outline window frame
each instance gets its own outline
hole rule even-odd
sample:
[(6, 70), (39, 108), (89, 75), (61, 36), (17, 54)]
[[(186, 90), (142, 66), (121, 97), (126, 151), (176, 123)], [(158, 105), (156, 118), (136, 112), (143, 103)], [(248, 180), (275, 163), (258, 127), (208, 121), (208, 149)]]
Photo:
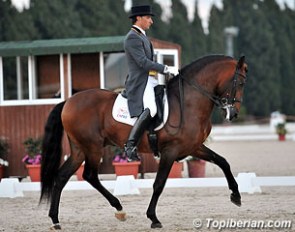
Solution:
[(163, 60), (163, 56), (168, 55), (173, 55), (174, 57), (174, 67), (179, 68), (179, 63), (178, 50), (176, 49), (163, 49), (157, 48), (159, 49), (154, 49), (154, 53), (157, 59), (157, 62), (163, 64), (164, 64)]
[[(3, 57), (0, 57), (0, 106), (6, 106), (29, 105), (36, 105), (53, 104), (57, 104), (65, 99), (64, 86), (65, 85), (64, 80), (64, 65), (63, 54), (59, 54), (59, 73), (60, 83), (61, 97), (57, 98), (35, 99), (37, 89), (35, 84), (36, 80), (36, 56), (28, 56), (28, 84), (29, 98), (25, 99), (5, 100), (4, 97), (4, 79), (5, 77), (3, 71)], [(19, 93), (20, 89), (19, 88), (19, 81), (22, 74), (22, 71), (20, 67), (20, 56), (16, 56), (15, 59), (16, 59), (17, 79), (17, 92)]]

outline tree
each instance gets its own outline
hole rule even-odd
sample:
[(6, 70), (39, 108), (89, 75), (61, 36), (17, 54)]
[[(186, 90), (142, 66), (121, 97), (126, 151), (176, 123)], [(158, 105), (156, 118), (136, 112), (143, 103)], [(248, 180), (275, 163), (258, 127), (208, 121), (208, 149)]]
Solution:
[(1, 31), (0, 36), (0, 41), (25, 40), (35, 39), (39, 37), (37, 31), (34, 26), (32, 16), (28, 13), (27, 9), (22, 12), (18, 12), (16, 8), (12, 5), (10, 1), (2, 1), (0, 0), (0, 16), (1, 14), (0, 23), (0, 27)]
[(282, 79), (281, 88), (281, 109), (285, 114), (294, 115), (295, 113), (295, 96), (294, 92), (295, 86), (295, 68), (294, 64), (295, 56), (295, 46), (294, 42), (295, 34), (295, 14), (294, 10), (286, 8), (284, 15), (283, 27), (284, 27), (285, 40), (281, 44), (283, 51), (281, 52), (285, 54), (283, 59), (283, 63), (281, 69), (281, 81)]
[(30, 11), (34, 20), (34, 23), (36, 28), (40, 34), (42, 39), (62, 38), (73, 37), (82, 37), (86, 34), (81, 24), (80, 18), (79, 14), (75, 11), (75, 7), (77, 3), (77, 0), (55, 0), (47, 1), (31, 0), (31, 4)]
[(192, 50), (191, 58), (194, 59), (206, 55), (207, 51), (206, 40), (206, 36), (203, 29), (202, 25), (201, 20), (198, 14), (198, 6), (199, 5), (195, 4), (195, 11), (194, 18), (190, 25), (191, 35), (191, 52)]
[(182, 4), (180, 0), (172, 0), (172, 12), (173, 16), (170, 20), (168, 36), (168, 41), (171, 41), (180, 44), (182, 47), (182, 55), (181, 59), (183, 65), (190, 63), (192, 55), (191, 54), (191, 38), (190, 34), (191, 34), (188, 20), (186, 7)]
[(223, 33), (224, 27), (222, 16), (222, 11), (218, 9), (214, 4), (211, 9), (209, 23), (209, 28), (208, 26), (209, 32), (207, 46), (209, 54), (210, 53), (218, 54), (222, 54), (225, 52), (224, 39)]
[(286, 10), (281, 10), (278, 5), (274, 0), (270, 0), (264, 3), (264, 11), (268, 20), (272, 26), (274, 32), (276, 45), (279, 49), (279, 62), (280, 76), (279, 74), (280, 82), (280, 96), (281, 104), (280, 111), (286, 114), (295, 114), (295, 103), (294, 92), (295, 84), (294, 75), (295, 69), (293, 63), (293, 59), (294, 51), (295, 47), (293, 42), (295, 34), (294, 31), (295, 28), (294, 23), (294, 11), (290, 11), (287, 7)]
[(103, 36), (120, 35), (125, 34), (128, 30), (130, 26), (128, 16), (124, 10), (123, 1), (117, 1), (114, 4), (114, 0), (109, 1), (101, 0), (89, 0), (87, 1), (78, 1), (75, 7), (76, 11), (80, 16), (82, 27), (86, 29), (86, 36)]
[(251, 1), (238, 1), (237, 8), (238, 13), (240, 16), (239, 26), (240, 30), (238, 37), (238, 47), (239, 51), (243, 51), (245, 53), (249, 67), (249, 71), (245, 94), (245, 105), (248, 111), (251, 115), (262, 116), (270, 115), (271, 112), (280, 108), (280, 98), (279, 87), (280, 83), (279, 72), (279, 65), (275, 65), (273, 64), (279, 64), (278, 58), (279, 54), (279, 49), (275, 46), (274, 33), (270, 24), (261, 8), (264, 3), (254, 0)]

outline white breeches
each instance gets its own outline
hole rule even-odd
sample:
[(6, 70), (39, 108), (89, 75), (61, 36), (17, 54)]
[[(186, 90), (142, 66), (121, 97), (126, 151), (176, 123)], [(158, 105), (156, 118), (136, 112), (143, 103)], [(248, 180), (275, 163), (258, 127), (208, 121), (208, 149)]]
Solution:
[(149, 75), (148, 80), (144, 93), (143, 98), (144, 109), (149, 108), (151, 116), (152, 117), (154, 117), (155, 116), (157, 112), (157, 108), (155, 98), (154, 88), (157, 84), (158, 86), (158, 80), (155, 78), (150, 76)]

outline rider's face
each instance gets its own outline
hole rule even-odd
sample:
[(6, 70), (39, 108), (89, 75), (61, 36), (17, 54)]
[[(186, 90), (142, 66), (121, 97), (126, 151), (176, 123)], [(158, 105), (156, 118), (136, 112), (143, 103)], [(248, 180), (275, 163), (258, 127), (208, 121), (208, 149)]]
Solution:
[(137, 16), (137, 20), (136, 25), (140, 27), (144, 30), (146, 30), (150, 28), (150, 27), (153, 23), (152, 17), (149, 15), (145, 15), (147, 16)]

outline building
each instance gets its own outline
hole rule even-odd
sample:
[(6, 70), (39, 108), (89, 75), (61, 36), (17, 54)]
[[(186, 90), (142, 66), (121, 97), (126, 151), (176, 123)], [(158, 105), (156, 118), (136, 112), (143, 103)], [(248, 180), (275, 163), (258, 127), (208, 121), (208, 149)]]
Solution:
[[(9, 164), (6, 175), (11, 176), (22, 176), (27, 175), (25, 167), (21, 160), (25, 153), (23, 141), (29, 137), (37, 138), (43, 135), (44, 126), (50, 111), (56, 104), (70, 97), (77, 91), (82, 91), (91, 88), (102, 88), (116, 91), (123, 88), (126, 76), (128, 71), (123, 48), (123, 44), (124, 36), (66, 39), (44, 40), (12, 42), (0, 42), (0, 136), (7, 138), (10, 146), (10, 151), (8, 156)], [(175, 66), (179, 66), (179, 60), (181, 49), (179, 45), (160, 40), (152, 39), (155, 50), (155, 56), (158, 61), (165, 64)], [(108, 173), (112, 172), (111, 161), (112, 156), (108, 158), (111, 160), (103, 162), (100, 171), (102, 173)], [(69, 152), (66, 140), (64, 142), (64, 153)], [(153, 170), (146, 162), (145, 170)]]

